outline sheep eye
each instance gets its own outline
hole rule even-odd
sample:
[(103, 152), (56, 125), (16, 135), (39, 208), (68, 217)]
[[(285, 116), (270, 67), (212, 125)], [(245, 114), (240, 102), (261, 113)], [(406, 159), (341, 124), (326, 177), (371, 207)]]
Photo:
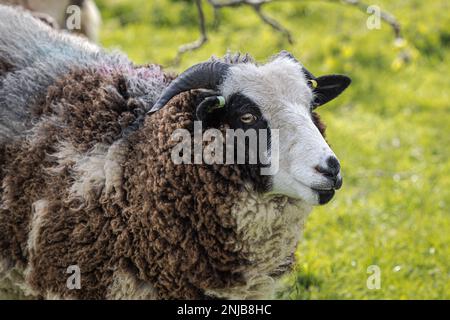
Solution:
[(241, 122), (245, 123), (246, 124), (252, 124), (256, 122), (257, 121), (257, 117), (254, 115), (250, 113), (246, 113), (240, 117)]

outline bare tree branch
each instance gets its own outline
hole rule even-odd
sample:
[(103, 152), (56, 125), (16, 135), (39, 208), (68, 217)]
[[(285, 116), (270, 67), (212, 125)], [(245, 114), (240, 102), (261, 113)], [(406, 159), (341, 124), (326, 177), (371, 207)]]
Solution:
[(252, 5), (253, 8), (262, 21), (269, 25), (274, 29), (285, 35), (287, 39), (290, 44), (293, 44), (294, 42), (291, 32), (274, 19), (266, 15), (261, 9), (262, 4), (257, 4), (259, 5)]
[(261, 5), (267, 3), (272, 2), (272, 0), (208, 0), (209, 3), (214, 7), (219, 9), (225, 7), (235, 7), (244, 5), (248, 5), (252, 6), (257, 5)]
[[(213, 7), (214, 13), (214, 23), (217, 28), (219, 21), (219, 13), (220, 9), (227, 7), (250, 6), (255, 12), (261, 20), (272, 28), (285, 36), (290, 44), (294, 43), (293, 37), (289, 30), (284, 27), (276, 20), (268, 16), (262, 11), (262, 7), (264, 4), (272, 2), (272, 0), (207, 0), (209, 4)], [(172, 63), (174, 66), (179, 65), (181, 58), (184, 53), (198, 49), (204, 45), (208, 40), (203, 9), (202, 0), (195, 0), (199, 18), (199, 26), (201, 35), (199, 39), (191, 43), (183, 45), (178, 49), (177, 55)]]
[(233, 7), (244, 6), (244, 5), (252, 7), (252, 8), (262, 21), (267, 24), (275, 30), (283, 34), (287, 39), (290, 44), (294, 43), (292, 35), (289, 30), (282, 26), (281, 23), (270, 17), (262, 11), (262, 5), (273, 2), (272, 0), (207, 0), (212, 5), (215, 10), (218, 10), (225, 7)]
[[(390, 13), (381, 9), (380, 7), (377, 7), (380, 19), (386, 23), (390, 25), (393, 30), (395, 37), (395, 41), (396, 45), (400, 45), (404, 43), (404, 39), (402, 34), (402, 30), (400, 25), (396, 18)], [(345, 4), (354, 6), (358, 8), (368, 14), (372, 14), (375, 12), (371, 12), (372, 6), (358, 0), (341, 0), (341, 2)], [(411, 59), (411, 54), (408, 49), (404, 48), (398, 55), (398, 59), (408, 63)]]
[[(284, 1), (294, 1), (292, 0), (210, 0), (206, 0), (212, 7), (214, 11), (214, 26), (217, 27), (219, 23), (219, 18), (220, 10), (226, 7), (234, 7), (247, 6), (252, 8), (261, 20), (264, 23), (270, 26), (271, 28), (280, 33), (287, 39), (290, 44), (295, 43), (291, 32), (275, 19), (267, 15), (262, 9), (263, 5), (270, 3)], [(174, 65), (178, 65), (184, 53), (198, 49), (204, 45), (208, 40), (205, 20), (202, 3), (202, 0), (195, 0), (198, 12), (200, 35), (199, 39), (191, 43), (183, 45), (178, 49), (177, 55), (173, 62)], [(404, 39), (401, 31), (401, 27), (396, 18), (390, 13), (380, 9), (379, 13), (381, 19), (392, 27), (395, 35), (395, 39), (400, 41)], [(340, 0), (339, 2), (344, 4), (351, 5), (370, 15), (370, 7), (372, 6), (358, 0)], [(324, 1), (338, 3), (338, 0), (326, 0)]]
[(180, 61), (181, 61), (181, 57), (184, 53), (198, 49), (205, 44), (208, 40), (205, 20), (202, 3), (202, 0), (195, 0), (197, 8), (199, 20), (200, 38), (195, 41), (191, 43), (186, 44), (179, 47), (177, 55), (174, 60), (173, 63), (175, 65), (179, 65)]
[[(391, 14), (387, 12), (380, 9), (380, 18), (391, 26), (394, 32), (396, 40), (397, 39), (403, 39), (402, 35), (401, 34), (401, 29), (400, 25), (395, 17)], [(358, 8), (367, 13), (369, 13), (368, 10), (371, 6), (358, 0), (340, 0), (345, 4), (346, 4), (354, 6)]]

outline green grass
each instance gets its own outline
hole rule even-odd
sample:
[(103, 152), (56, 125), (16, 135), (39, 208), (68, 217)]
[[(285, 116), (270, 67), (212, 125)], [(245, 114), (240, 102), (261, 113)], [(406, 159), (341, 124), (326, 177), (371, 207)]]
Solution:
[[(450, 299), (450, 293), (450, 166), (449, 51), (450, 33), (449, 1), (431, 1), (409, 0), (389, 1), (371, 1), (396, 15), (403, 27), (407, 42), (405, 47), (394, 46), (392, 30), (385, 24), (378, 30), (367, 30), (366, 15), (354, 8), (336, 3), (313, 1), (284, 2), (267, 6), (267, 11), (286, 25), (294, 34), (295, 44), (290, 46), (284, 38), (262, 23), (250, 9), (242, 8), (225, 10), (219, 27), (210, 32), (210, 42), (198, 51), (186, 54), (176, 71), (181, 71), (193, 64), (207, 59), (213, 54), (220, 56), (227, 50), (249, 52), (261, 62), (282, 49), (288, 49), (316, 74), (345, 73), (353, 77), (353, 84), (343, 96), (319, 111), (328, 125), (328, 139), (343, 164), (344, 187), (329, 205), (315, 209), (307, 223), (304, 238), (297, 252), (299, 264), (295, 274), (286, 279), (286, 288), (280, 297), (295, 299)], [(103, 46), (124, 50), (137, 63), (155, 62), (167, 66), (174, 57), (178, 46), (196, 39), (195, 8), (192, 3), (180, 1), (98, 0), (104, 20), (101, 39)], [(381, 270), (381, 289), (369, 290), (366, 285), (369, 265), (378, 265)], [(406, 50), (411, 57), (410, 63), (403, 63), (398, 57), (401, 50)], [(207, 9), (208, 24), (212, 29), (212, 11)]]

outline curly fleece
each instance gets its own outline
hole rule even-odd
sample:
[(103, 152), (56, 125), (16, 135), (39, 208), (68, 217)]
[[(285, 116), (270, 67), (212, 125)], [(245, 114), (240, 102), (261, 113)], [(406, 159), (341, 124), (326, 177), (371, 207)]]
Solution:
[[(173, 78), (154, 65), (140, 67), (100, 52), (89, 64), (60, 69), (48, 66), (47, 77), (37, 79), (16, 102), (17, 113), (4, 113), (5, 128), (17, 129), (16, 123), (21, 123), (27, 131), (9, 130), (0, 142), (1, 181), (0, 196), (0, 290), (22, 296), (42, 298), (113, 299), (123, 298), (136, 299), (260, 298), (269, 295), (274, 280), (290, 269), (304, 216), (296, 213), (300, 204), (285, 197), (265, 198), (256, 191), (267, 178), (254, 176), (255, 169), (244, 165), (174, 165), (170, 158), (171, 149), (177, 142), (170, 139), (172, 132), (180, 128), (192, 130), (198, 91), (185, 92), (174, 98), (160, 112), (141, 120), (158, 95)], [(0, 65), (13, 67), (4, 68), (0, 96), (4, 99), (3, 89), (22, 78), (13, 70), (24, 70), (19, 60), (3, 54), (0, 42)], [(70, 290), (67, 286), (67, 267), (77, 265), (81, 272), (81, 290)], [(74, 44), (65, 43), (52, 31), (48, 31), (58, 47), (69, 48)], [(324, 127), (315, 115), (316, 124), (323, 133)], [(37, 68), (46, 68), (45, 63)]]

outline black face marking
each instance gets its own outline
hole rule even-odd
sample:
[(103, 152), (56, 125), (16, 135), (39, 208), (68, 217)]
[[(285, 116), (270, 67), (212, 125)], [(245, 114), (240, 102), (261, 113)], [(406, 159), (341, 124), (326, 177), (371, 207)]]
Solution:
[[(230, 125), (231, 128), (236, 129), (241, 129), (246, 130), (251, 128), (256, 130), (263, 129), (269, 129), (268, 122), (264, 117), (259, 106), (249, 98), (242, 94), (236, 93), (229, 97), (225, 108), (226, 113), (224, 116), (224, 122)], [(242, 122), (241, 117), (248, 113), (253, 114), (257, 118), (256, 122), (250, 125)]]
[[(268, 121), (264, 118), (259, 106), (249, 98), (239, 92), (231, 96), (227, 99), (225, 107), (221, 108), (216, 108), (209, 111), (203, 110), (197, 110), (197, 120), (202, 120), (204, 128), (217, 128), (224, 124), (228, 125), (232, 129), (240, 129), (244, 130), (253, 129), (257, 130), (262, 129), (268, 129)], [(251, 123), (245, 123), (240, 119), (247, 114), (253, 115), (256, 119), (256, 121)], [(210, 97), (202, 97), (203, 101), (206, 101)], [(199, 105), (201, 105), (200, 101)]]
[[(260, 192), (265, 192), (271, 189), (271, 178), (268, 176), (261, 176), (260, 171), (262, 167), (268, 166), (268, 164), (261, 163), (259, 155), (263, 152), (270, 150), (270, 139), (271, 139), (268, 120), (265, 119), (260, 107), (256, 103), (246, 96), (240, 93), (236, 93), (229, 97), (226, 106), (223, 121), (235, 130), (241, 129), (244, 131), (251, 129), (255, 130), (257, 134), (257, 145), (249, 145), (249, 141), (247, 138), (245, 147), (246, 153), (246, 163), (247, 163), (251, 153), (257, 154), (258, 163), (257, 164), (245, 164), (240, 166), (244, 176), (246, 176), (249, 182), (252, 182), (255, 189)], [(247, 124), (241, 121), (241, 117), (248, 114), (250, 114), (256, 117), (256, 121), (251, 124)], [(261, 137), (258, 133), (262, 129), (267, 129), (267, 141), (260, 141)], [(260, 146), (267, 147), (262, 150)]]
[(313, 122), (320, 132), (324, 138), (326, 137), (325, 133), (326, 129), (326, 125), (322, 122), (320, 117), (316, 112), (312, 112), (311, 115)]
[[(245, 163), (239, 165), (243, 176), (247, 181), (252, 183), (256, 191), (263, 192), (270, 190), (271, 184), (271, 180), (270, 176), (261, 176), (260, 172), (262, 167), (270, 166), (266, 162), (262, 162), (260, 156), (265, 151), (270, 151), (270, 139), (271, 139), (268, 120), (265, 119), (260, 107), (256, 103), (246, 96), (240, 93), (236, 93), (228, 97), (224, 108), (215, 108), (210, 112), (197, 111), (197, 120), (202, 120), (203, 129), (214, 128), (219, 128), (225, 125), (231, 129), (237, 130), (242, 129), (245, 133), (249, 130), (255, 130), (257, 140), (255, 144), (250, 144), (250, 138), (246, 137), (245, 142)], [(259, 129), (267, 129), (267, 141), (260, 141)], [(257, 119), (251, 123), (246, 123), (242, 121), (242, 117), (250, 114)], [(237, 163), (238, 154), (237, 153), (237, 139), (235, 139), (234, 149), (235, 163)], [(257, 163), (250, 163), (249, 159), (256, 155)], [(262, 147), (265, 149), (260, 149)]]

